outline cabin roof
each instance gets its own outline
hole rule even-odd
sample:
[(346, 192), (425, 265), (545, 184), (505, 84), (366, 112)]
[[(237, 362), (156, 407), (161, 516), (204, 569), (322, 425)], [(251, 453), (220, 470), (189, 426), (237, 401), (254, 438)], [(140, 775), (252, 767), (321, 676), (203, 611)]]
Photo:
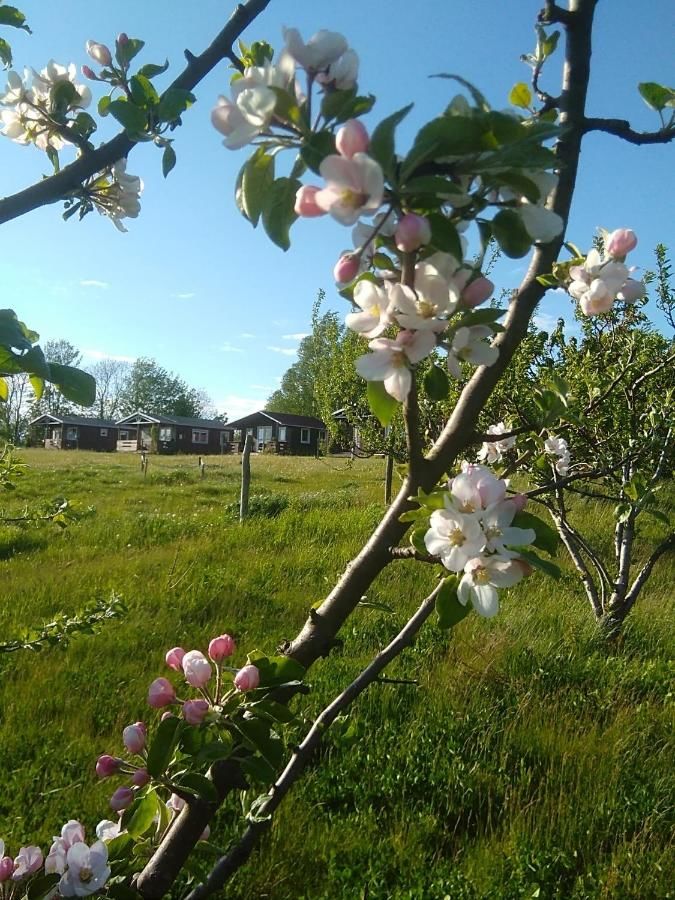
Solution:
[(117, 426), (154, 424), (161, 425), (175, 425), (194, 428), (223, 430), (227, 425), (220, 420), (186, 417), (169, 415), (157, 413), (148, 414), (141, 411), (138, 411), (117, 421)]
[(320, 430), (326, 430), (326, 424), (316, 417), (287, 413), (278, 412), (265, 410), (261, 410), (237, 420), (227, 423), (227, 428), (243, 428), (257, 424), (261, 424), (265, 420), (275, 423), (282, 426), (299, 427)]
[(108, 428), (116, 428), (117, 424), (114, 421), (100, 418), (95, 418), (76, 416), (68, 414), (63, 416), (48, 414), (43, 414), (30, 422), (30, 425), (46, 425), (53, 424), (85, 427)]

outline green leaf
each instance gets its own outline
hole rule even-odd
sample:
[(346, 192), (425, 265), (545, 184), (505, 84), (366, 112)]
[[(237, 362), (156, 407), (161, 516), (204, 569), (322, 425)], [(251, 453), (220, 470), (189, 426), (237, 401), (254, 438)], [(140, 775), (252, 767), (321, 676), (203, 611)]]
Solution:
[(139, 74), (132, 77), (129, 82), (132, 100), (138, 107), (147, 108), (155, 106), (159, 101), (159, 96), (155, 88), (147, 76)]
[(127, 852), (134, 841), (133, 837), (127, 832), (123, 832), (115, 837), (107, 843), (108, 855), (109, 860), (121, 859), (127, 856)]
[(192, 794), (208, 802), (217, 802), (218, 798), (218, 793), (215, 786), (212, 781), (203, 775), (193, 772), (187, 772), (177, 779), (172, 781), (173, 785), (181, 790)]
[(271, 657), (268, 661), (270, 668), (269, 674), (265, 671), (265, 681), (262, 677), (263, 673), (261, 673), (261, 681), (265, 686), (286, 683), (290, 681), (302, 680), (307, 670), (297, 661), (287, 656), (277, 656)]
[(492, 229), (494, 236), (503, 252), (510, 258), (520, 258), (526, 255), (530, 249), (532, 241), (523, 224), (521, 219), (513, 209), (502, 209), (497, 213), (492, 221)]
[(268, 153), (264, 147), (259, 147), (244, 166), (241, 187), (241, 201), (243, 213), (256, 228), (268, 195), (274, 182), (275, 164), (274, 156)]
[(561, 577), (561, 572), (559, 567), (547, 560), (542, 559), (534, 552), (519, 548), (517, 554), (535, 568), (540, 570), (551, 577), (557, 580)]
[(429, 515), (428, 509), (421, 507), (420, 508), (406, 511), (399, 516), (398, 521), (402, 523), (409, 523), (414, 522), (420, 519), (428, 519)]
[(375, 103), (374, 95), (358, 96), (355, 89), (343, 90), (330, 91), (325, 93), (321, 105), (321, 113), (327, 122), (334, 120), (338, 123), (363, 115), (370, 111)]
[(245, 757), (240, 762), (241, 767), (247, 776), (249, 776), (254, 782), (264, 784), (272, 784), (276, 779), (276, 769), (265, 760), (259, 756)]
[(109, 113), (109, 108), (112, 101), (111, 97), (109, 95), (105, 95), (99, 99), (97, 107), (99, 115), (103, 117), (107, 116)]
[(667, 514), (660, 510), (650, 506), (645, 506), (645, 512), (664, 524), (669, 525), (671, 520)]
[(461, 318), (458, 327), (468, 327), (478, 325), (493, 324), (498, 319), (506, 313), (505, 309), (494, 307), (490, 307), (483, 309), (478, 309), (465, 313)]
[[(31, 879), (28, 885), (25, 896), (29, 900), (41, 900), (46, 897), (53, 896), (54, 889), (59, 882), (61, 875), (54, 873), (37, 877)], [(2, 7), (0, 7), (0, 12), (2, 12)]]
[(413, 530), (410, 535), (410, 542), (414, 549), (423, 554), (428, 554), (424, 538), (429, 528), (427, 523)]
[(667, 107), (672, 107), (675, 103), (675, 90), (654, 82), (644, 82), (638, 84), (638, 90), (644, 101), (653, 109), (660, 112)]
[(448, 377), (445, 369), (434, 363), (427, 371), (424, 376), (424, 389), (429, 399), (436, 401), (440, 401), (448, 398), (449, 388)]
[(400, 122), (408, 115), (414, 104), (409, 104), (386, 118), (376, 126), (372, 133), (367, 154), (378, 162), (386, 176), (391, 178), (395, 169), (395, 131)]
[(151, 64), (146, 64), (139, 69), (137, 74), (146, 78), (151, 79), (167, 71), (169, 66), (168, 58), (163, 65)]
[(310, 170), (317, 174), (320, 172), (320, 166), (324, 159), (328, 156), (336, 153), (335, 138), (332, 133), (325, 131), (312, 133), (303, 144), (300, 152), (300, 156), (302, 160)]
[(95, 401), (96, 393), (96, 383), (94, 377), (88, 373), (73, 367), (49, 361), (49, 380), (55, 383), (64, 397), (81, 406), (92, 406)]
[(262, 716), (278, 723), (288, 723), (294, 720), (295, 717), (293, 713), (286, 705), (270, 700), (265, 699), (252, 705), (249, 710), (255, 715)]
[(175, 166), (176, 162), (176, 154), (172, 144), (167, 144), (164, 149), (162, 157), (162, 169), (163, 175), (165, 179)]
[(176, 88), (168, 88), (160, 98), (156, 113), (158, 118), (162, 122), (172, 122), (178, 118), (190, 106), (195, 102), (195, 97), (190, 91)]
[(446, 216), (441, 213), (431, 213), (427, 218), (431, 227), (432, 233), (431, 243), (434, 248), (450, 254), (459, 264), (463, 258), (463, 253), (461, 241), (459, 234), (455, 226)]
[(262, 223), (267, 234), (275, 244), (285, 251), (290, 247), (290, 227), (298, 217), (294, 210), (296, 194), (301, 185), (300, 180), (283, 177), (275, 180), (269, 188), (262, 212)]
[(107, 106), (107, 112), (111, 114), (127, 131), (133, 134), (145, 131), (147, 123), (147, 115), (145, 111), (128, 100), (120, 98), (109, 102)]
[(513, 87), (509, 93), (508, 100), (511, 105), (529, 110), (532, 104), (533, 96), (529, 86), (524, 82), (518, 82)]
[(383, 382), (379, 381), (367, 381), (367, 397), (370, 409), (383, 427), (388, 426), (400, 405), (398, 401), (386, 392)]
[(555, 529), (542, 519), (530, 513), (523, 511), (519, 511), (515, 516), (512, 522), (513, 526), (521, 528), (532, 528), (535, 532), (536, 538), (533, 544), (536, 548), (545, 551), (551, 556), (555, 555), (559, 544), (559, 536)]
[(4, 39), (0, 37), (0, 63), (5, 67), (10, 67), (12, 64), (12, 56), (11, 47), (9, 43)]
[(73, 83), (67, 80), (61, 80), (53, 84), (50, 90), (51, 111), (56, 114), (64, 114), (75, 102), (79, 100), (79, 95)]
[(458, 186), (445, 177), (439, 176), (418, 176), (407, 181), (404, 187), (405, 194), (431, 194), (438, 197), (443, 198), (451, 197), (460, 195), (464, 196), (465, 192)]
[(536, 281), (545, 287), (550, 288), (554, 288), (559, 286), (559, 280), (555, 275), (551, 274), (547, 274), (545, 275), (537, 276)]
[(438, 618), (438, 624), (440, 628), (445, 630), (450, 629), (468, 616), (472, 609), (470, 604), (461, 604), (457, 596), (457, 590), (460, 578), (453, 574), (444, 579), (442, 586), (436, 597), (435, 607)]
[(14, 6), (3, 6), (0, 6), (0, 25), (5, 26), (12, 27), (23, 30), (30, 33), (30, 28), (25, 24), (26, 20), (24, 14)]
[(97, 130), (97, 124), (94, 118), (86, 112), (79, 112), (71, 126), (71, 129), (88, 139), (93, 132)]
[(163, 775), (172, 759), (176, 748), (182, 727), (182, 720), (175, 716), (170, 716), (160, 721), (148, 750), (146, 766), (148, 772), (151, 776), (156, 778)]
[(511, 189), (516, 195), (526, 197), (531, 203), (537, 203), (540, 199), (540, 189), (531, 179), (519, 172), (515, 171), (503, 171), (496, 174), (495, 180), (501, 186), (505, 186)]
[(158, 810), (159, 799), (154, 789), (149, 789), (147, 793), (142, 797), (138, 798), (124, 813), (121, 820), (121, 828), (127, 831), (133, 838), (139, 838), (147, 832), (152, 825)]
[(127, 68), (129, 63), (140, 51), (144, 47), (145, 42), (139, 39), (128, 38), (122, 45), (119, 41), (116, 41), (115, 57), (118, 63), (123, 69)]
[(8, 401), (9, 394), (9, 390), (7, 382), (5, 378), (0, 376), (0, 399), (4, 402)]
[(485, 133), (485, 124), (481, 119), (463, 116), (443, 116), (435, 119), (428, 123), (418, 132), (411, 150), (403, 163), (402, 178), (406, 179), (421, 165), (432, 159), (448, 156), (460, 156), (473, 153), (479, 153), (486, 149), (483, 140)]
[(245, 744), (269, 763), (275, 769), (283, 760), (284, 749), (281, 741), (271, 736), (269, 723), (256, 719), (241, 719), (234, 723), (236, 728), (242, 736)]
[(476, 107), (480, 109), (484, 112), (490, 112), (490, 107), (484, 95), (469, 81), (459, 75), (446, 73), (438, 73), (429, 77), (446, 79), (455, 81), (464, 87), (468, 91), (472, 98)]

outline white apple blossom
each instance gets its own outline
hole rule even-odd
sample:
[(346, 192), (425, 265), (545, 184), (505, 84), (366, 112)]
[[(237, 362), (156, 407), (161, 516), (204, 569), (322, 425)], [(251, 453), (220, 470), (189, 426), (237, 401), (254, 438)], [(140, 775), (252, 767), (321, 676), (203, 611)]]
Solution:
[(120, 834), (120, 821), (102, 820), (96, 825), (96, 836), (101, 841), (107, 842), (112, 840)]
[(77, 820), (70, 820), (62, 827), (61, 836), (54, 836), (53, 841), (48, 855), (45, 861), (45, 874), (57, 873), (62, 875), (65, 870), (67, 853), (71, 846), (80, 842), (84, 842), (84, 828)]
[(309, 73), (314, 74), (326, 69), (348, 51), (348, 41), (339, 33), (326, 30), (321, 30), (315, 33), (305, 44), (297, 28), (284, 28), (283, 33), (287, 51), (294, 60)]
[(105, 843), (99, 840), (90, 847), (81, 842), (74, 844), (68, 851), (66, 859), (67, 868), (60, 881), (58, 886), (60, 894), (67, 897), (78, 896), (87, 896), (98, 892), (105, 884), (111, 873), (108, 863), (108, 851)]
[(583, 266), (575, 266), (570, 269), (570, 276), (572, 280), (567, 289), (569, 294), (580, 303), (581, 308), (585, 315), (593, 315), (608, 312), (624, 284), (629, 280), (629, 268), (622, 262), (611, 259), (604, 262), (598, 250), (594, 248), (589, 252)]
[(361, 376), (368, 381), (383, 381), (386, 392), (402, 403), (409, 393), (412, 382), (410, 364), (417, 363), (430, 354), (437, 342), (434, 333), (430, 331), (420, 331), (414, 332), (400, 331), (395, 340), (378, 337), (368, 343), (371, 352), (356, 359), (356, 369)]
[(499, 609), (499, 601), (498, 588), (508, 588), (518, 583), (526, 572), (517, 560), (506, 559), (496, 554), (492, 556), (484, 556), (473, 558), (466, 563), (463, 576), (457, 590), (457, 597), (464, 606), (470, 601), (478, 614), (487, 618), (495, 616)]
[(392, 308), (396, 310), (395, 319), (402, 328), (410, 330), (430, 330), (436, 333), (444, 331), (448, 325), (447, 317), (451, 310), (448, 290), (446, 283), (439, 279), (441, 289), (434, 292), (431, 278), (424, 285), (421, 279), (415, 281), (415, 289), (397, 283), (391, 286), (389, 293)]
[(486, 462), (490, 465), (501, 462), (504, 454), (514, 447), (516, 443), (516, 437), (500, 438), (498, 437), (509, 430), (506, 426), (504, 422), (500, 422), (495, 425), (490, 425), (487, 430), (487, 433), (495, 436), (496, 440), (484, 442), (478, 454), (478, 459), (482, 461)]
[(140, 195), (144, 186), (140, 177), (131, 175), (126, 172), (127, 159), (120, 159), (113, 166), (109, 174), (110, 181), (106, 181), (101, 184), (99, 178), (92, 190), (92, 200), (101, 214), (108, 216), (119, 231), (126, 232), (127, 230), (121, 220), (125, 218), (137, 218), (140, 212)]
[(464, 514), (476, 513), (479, 518), (483, 511), (495, 504), (503, 501), (506, 495), (507, 481), (497, 478), (491, 470), (484, 466), (464, 462), (462, 466), (462, 471), (450, 481), (448, 485), (450, 500), (455, 509)]
[(558, 474), (564, 477), (568, 473), (570, 466), (570, 455), (567, 443), (565, 439), (551, 435), (544, 442), (544, 447), (545, 451), (548, 455), (558, 457), (555, 464), (555, 468)]
[(358, 79), (359, 63), (359, 59), (357, 54), (353, 49), (349, 49), (334, 62), (329, 65), (325, 72), (320, 72), (317, 77), (317, 81), (323, 85), (330, 86), (338, 90), (347, 90), (355, 87)]
[(540, 197), (535, 204), (523, 196), (519, 196), (507, 188), (501, 188), (500, 193), (503, 199), (508, 200), (517, 199), (520, 204), (514, 209), (520, 218), (525, 229), (532, 240), (548, 243), (562, 232), (564, 223), (559, 215), (545, 206), (548, 197), (553, 189), (557, 186), (558, 176), (553, 173), (535, 170), (524, 170), (522, 174), (535, 184), (539, 191)]
[(368, 280), (361, 280), (355, 287), (353, 296), (354, 302), (363, 311), (349, 314), (345, 318), (346, 326), (368, 338), (378, 337), (392, 322), (390, 300), (385, 289)]
[(506, 558), (515, 558), (519, 555), (509, 547), (522, 547), (533, 543), (536, 539), (536, 532), (531, 528), (521, 528), (512, 526), (512, 522), (517, 510), (516, 504), (509, 500), (504, 500), (490, 506), (481, 517), (482, 528), (485, 538), (485, 550), (493, 553), (497, 553)]
[(461, 361), (468, 362), (476, 366), (480, 365), (491, 366), (496, 362), (499, 352), (497, 348), (490, 345), (485, 341), (493, 335), (492, 329), (484, 325), (471, 326), (458, 328), (454, 335), (449, 349), (447, 361), (448, 369), (453, 376), (458, 379), (462, 377)]
[(92, 97), (90, 89), (85, 85), (76, 83), (77, 69), (74, 63), (64, 66), (57, 63), (52, 59), (39, 73), (33, 70), (32, 91), (38, 101), (49, 102), (51, 98), (51, 93), (54, 86), (60, 82), (68, 81), (72, 83), (77, 96), (70, 103), (70, 107), (83, 109), (87, 108), (91, 102)]
[(42, 867), (43, 861), (43, 854), (39, 847), (31, 845), (26, 847), (21, 847), (17, 855), (14, 860), (14, 870), (11, 877), (13, 881), (18, 881), (36, 872)]
[(318, 207), (329, 213), (340, 223), (346, 225), (354, 225), (361, 215), (372, 215), (378, 211), (382, 203), (384, 190), (384, 176), (379, 163), (364, 153), (355, 153), (351, 159), (336, 155), (328, 155), (320, 164), (320, 172), (327, 185), (316, 193), (315, 200)]
[(459, 572), (463, 570), (468, 560), (479, 555), (485, 544), (485, 538), (479, 523), (474, 517), (463, 515), (451, 508), (441, 510), (434, 510), (430, 516), (429, 528), (424, 537), (425, 545), (429, 553), (440, 558), (443, 565), (450, 571)]

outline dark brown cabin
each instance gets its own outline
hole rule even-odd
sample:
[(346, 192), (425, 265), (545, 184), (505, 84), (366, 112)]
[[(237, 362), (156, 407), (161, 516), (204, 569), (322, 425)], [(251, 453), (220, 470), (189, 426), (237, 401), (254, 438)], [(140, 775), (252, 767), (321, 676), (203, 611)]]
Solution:
[(120, 430), (116, 448), (121, 451), (139, 451), (156, 452), (161, 454), (190, 453), (205, 455), (218, 454), (229, 451), (228, 442), (224, 437), (227, 427), (221, 420), (213, 420), (137, 412), (118, 420), (116, 427)]
[(315, 417), (269, 411), (259, 411), (232, 422), (228, 422), (224, 427), (227, 439), (233, 451), (242, 452), (247, 433), (254, 437), (253, 448), (254, 452), (270, 452), (291, 455), (317, 455), (325, 440), (326, 432), (326, 424)]
[(61, 416), (49, 414), (45, 414), (30, 422), (31, 431), (36, 435), (40, 435), (38, 442), (43, 442), (46, 449), (65, 449), (69, 450), (78, 449), (110, 452), (116, 450), (117, 438), (117, 426), (115, 422), (109, 420), (68, 415)]

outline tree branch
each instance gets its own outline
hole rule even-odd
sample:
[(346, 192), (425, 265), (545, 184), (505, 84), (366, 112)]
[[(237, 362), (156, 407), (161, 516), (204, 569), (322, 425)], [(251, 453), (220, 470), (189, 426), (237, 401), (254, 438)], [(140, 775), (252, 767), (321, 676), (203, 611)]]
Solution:
[[(59, 201), (78, 188), (90, 177), (112, 165), (118, 160), (127, 156), (136, 143), (124, 131), (98, 148), (83, 155), (57, 173), (15, 194), (0, 200), (0, 225), (44, 205)], [(222, 60), (231, 56), (233, 43), (250, 23), (267, 7), (271, 0), (247, 0), (239, 4), (226, 25), (206, 50), (198, 56), (192, 56), (184, 69), (167, 89), (177, 88), (191, 90)]]
[(668, 550), (675, 548), (675, 530), (659, 544), (652, 553), (645, 564), (636, 577), (630, 589), (622, 606), (618, 611), (623, 620), (635, 603), (641, 591), (649, 577), (654, 566), (660, 557), (665, 554)]
[(604, 118), (585, 118), (583, 126), (584, 133), (598, 131), (613, 135), (635, 145), (661, 144), (671, 142), (675, 137), (675, 127), (665, 128), (655, 132), (638, 132), (631, 128), (630, 124), (627, 120)]
[(407, 559), (411, 559), (422, 562), (434, 564), (440, 564), (439, 558), (419, 551), (412, 547), (392, 547), (390, 550), (391, 560)]
[(544, 0), (544, 6), (538, 15), (538, 22), (543, 25), (548, 25), (558, 23), (569, 25), (573, 22), (573, 13), (569, 10), (560, 7), (552, 0)]
[(396, 636), (340, 695), (329, 704), (317, 718), (304, 739), (256, 812), (256, 819), (250, 823), (240, 840), (214, 867), (204, 884), (198, 886), (188, 895), (187, 900), (203, 900), (220, 890), (231, 876), (245, 863), (261, 835), (271, 825), (271, 817), (305, 768), (326, 732), (336, 719), (369, 685), (378, 680), (379, 675), (391, 661), (399, 655), (412, 643), (414, 638), (435, 608), (435, 599), (442, 586), (441, 582), (422, 603), (416, 612)]

